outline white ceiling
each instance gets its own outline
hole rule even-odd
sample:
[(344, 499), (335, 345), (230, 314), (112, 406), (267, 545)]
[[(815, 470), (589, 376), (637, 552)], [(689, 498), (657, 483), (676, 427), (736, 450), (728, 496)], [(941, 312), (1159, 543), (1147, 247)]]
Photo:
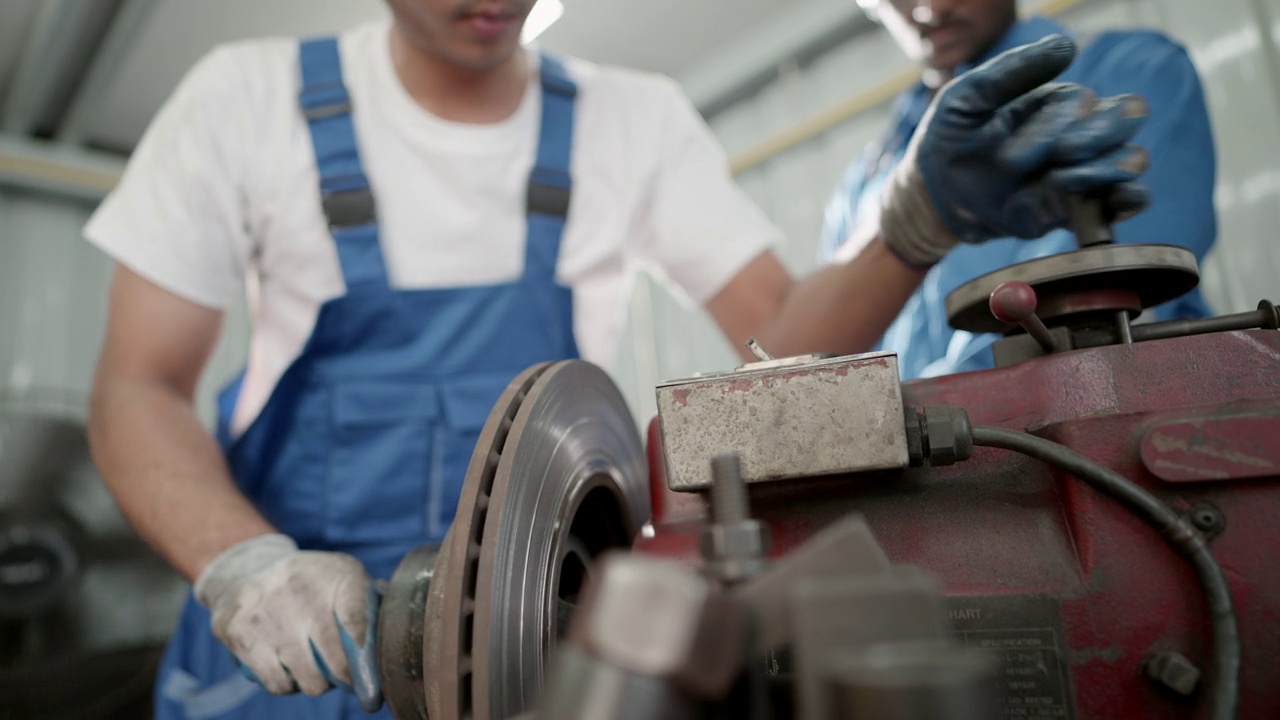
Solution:
[(33, 21), (39, 0), (3, 0), (0, 4), (0, 87), (4, 87), (16, 63), (22, 48), (22, 39)]
[[(387, 16), (383, 0), (156, 0), (143, 21), (131, 35), (125, 51), (94, 96), (83, 135), (88, 144), (126, 150), (135, 144), (152, 115), (192, 63), (217, 43), (265, 35), (303, 35), (336, 31), (365, 20)], [(567, 12), (539, 41), (547, 49), (604, 63), (620, 64), (677, 76), (739, 36), (760, 30), (787, 10), (793, 0), (564, 0)], [(24, 29), (33, 25), (41, 0), (0, 0), (0, 84), (11, 74)], [(73, 2), (107, 2), (103, 0), (69, 0)]]
[(786, 11), (793, 0), (565, 0), (566, 12), (559, 22), (544, 33), (542, 44), (553, 51), (582, 57), (598, 62), (611, 63), (674, 75), (678, 75), (701, 57), (732, 41), (736, 37), (767, 22), (777, 15)]
[[(153, 114), (191, 65), (216, 44), (252, 37), (280, 35), (307, 35), (336, 32), (356, 23), (385, 16), (386, 10), (381, 0), (159, 0), (111, 79), (101, 92), (101, 99), (85, 132), (86, 142), (127, 149), (135, 144)], [(304, 5), (307, 12), (298, 12)]]

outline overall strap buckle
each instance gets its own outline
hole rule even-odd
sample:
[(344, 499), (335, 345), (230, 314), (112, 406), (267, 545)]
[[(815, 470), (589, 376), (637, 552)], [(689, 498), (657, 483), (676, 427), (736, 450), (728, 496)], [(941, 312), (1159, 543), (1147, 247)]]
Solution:
[(355, 134), (351, 99), (343, 80), (339, 44), (335, 37), (304, 40), (299, 47), (299, 63), (301, 86), (298, 101), (311, 137), (319, 181), (321, 207), (329, 229), (336, 242), (341, 269), (348, 288), (371, 285), (389, 288), (377, 225), (377, 209), (370, 183), (364, 171)]
[(563, 220), (567, 218), (571, 199), (572, 182), (570, 168), (576, 99), (578, 88), (559, 59), (545, 54), (541, 56), (540, 76), (543, 105), (536, 162), (529, 179), (526, 200), (526, 209), (529, 214), (540, 214)]

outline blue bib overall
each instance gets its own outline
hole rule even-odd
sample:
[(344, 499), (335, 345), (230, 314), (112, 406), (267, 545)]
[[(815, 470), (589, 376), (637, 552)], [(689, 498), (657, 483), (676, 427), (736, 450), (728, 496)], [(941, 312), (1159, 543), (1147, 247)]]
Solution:
[[(361, 560), (374, 578), (388, 578), (404, 555), (421, 543), (441, 540), (452, 521), (471, 453), (494, 402), (514, 375), (536, 363), (577, 357), (570, 290), (556, 283), (555, 270), (570, 197), (570, 166), (576, 87), (555, 58), (541, 58), (541, 130), (527, 196), (528, 228), (523, 275), (506, 284), (421, 290), (395, 290), (389, 285), (369, 183), (361, 164), (336, 40), (329, 38), (301, 43), (302, 108), (309, 126), (319, 173), (323, 202), (348, 292), (323, 304), (303, 352), (285, 372), (260, 414), (240, 438), (232, 439), (228, 425), (239, 389), (237, 381), (221, 396), (219, 437), (238, 485), (275, 527), (294, 538), (302, 548), (346, 552)], [(209, 612), (189, 597), (157, 679), (156, 706), (158, 719), (251, 718), (327, 720), (366, 716), (349, 693), (334, 689), (320, 698), (270, 695), (242, 675), (231, 653), (211, 635)]]

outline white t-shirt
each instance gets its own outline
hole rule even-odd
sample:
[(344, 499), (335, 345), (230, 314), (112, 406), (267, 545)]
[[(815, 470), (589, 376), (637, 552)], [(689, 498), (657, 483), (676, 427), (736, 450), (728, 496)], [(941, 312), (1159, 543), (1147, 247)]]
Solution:
[[(86, 238), (138, 274), (200, 305), (225, 310), (246, 287), (253, 330), (244, 385), (233, 427), (246, 428), (310, 335), (320, 304), (345, 292), (336, 250), (322, 215), (311, 139), (298, 105), (297, 41), (273, 38), (215, 48), (191, 70), (149, 127), (118, 185), (86, 224)], [(749, 262), (780, 239), (780, 233), (733, 183), (723, 151), (677, 85), (667, 78), (567, 59), (567, 69), (579, 86), (572, 165), (573, 198), (557, 268), (557, 280), (573, 290), (576, 338), (584, 358), (608, 367), (620, 338), (632, 271), (643, 264), (656, 267), (698, 304), (708, 300)], [(394, 72), (389, 53), (389, 25), (381, 21), (342, 34), (341, 50), (362, 160), (376, 196), (382, 244), (392, 286), (399, 288), (449, 287), (510, 281), (521, 274), (526, 230), (524, 196), (536, 146), (541, 100), (534, 56), (523, 102), (509, 120), (483, 125), (452, 123), (428, 114), (411, 99)]]

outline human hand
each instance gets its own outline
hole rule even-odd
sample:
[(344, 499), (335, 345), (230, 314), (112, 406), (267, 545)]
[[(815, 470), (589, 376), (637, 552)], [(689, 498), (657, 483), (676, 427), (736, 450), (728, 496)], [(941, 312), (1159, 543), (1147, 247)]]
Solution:
[(1148, 203), (1148, 193), (1136, 180), (1147, 166), (1146, 152), (1128, 143), (1148, 115), (1144, 101), (1133, 95), (1098, 100), (1088, 88), (1072, 83), (1051, 83), (1075, 58), (1076, 45), (1060, 34), (1007, 52), (952, 80), (939, 91), (884, 192), (880, 233), (890, 248), (907, 263), (923, 268), (934, 264), (960, 242), (978, 243), (997, 237), (1037, 238), (1069, 224), (1071, 195), (1101, 198), (1118, 220), (1141, 210)]
[(382, 705), (381, 689), (376, 664), (375, 632), (379, 595), (360, 562), (347, 554), (299, 550), (293, 540), (283, 535), (265, 535), (246, 540), (224, 551), (206, 567), (195, 583), (195, 597), (211, 611), (213, 634), (231, 650), (246, 673), (275, 695), (300, 691), (315, 697), (336, 686), (354, 692), (365, 711), (372, 712)]

